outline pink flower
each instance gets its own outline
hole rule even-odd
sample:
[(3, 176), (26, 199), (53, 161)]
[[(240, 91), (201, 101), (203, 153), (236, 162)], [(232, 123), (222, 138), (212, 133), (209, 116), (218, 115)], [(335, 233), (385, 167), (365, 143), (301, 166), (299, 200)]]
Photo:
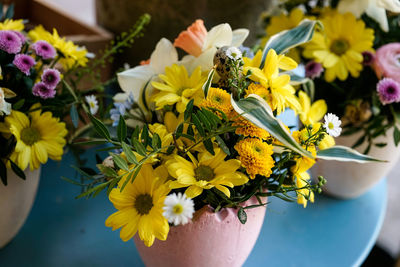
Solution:
[(193, 56), (197, 57), (201, 54), (204, 42), (207, 35), (207, 31), (204, 25), (204, 21), (198, 18), (192, 25), (188, 27), (186, 31), (181, 32), (174, 42), (174, 46), (182, 49)]
[(379, 48), (376, 52), (375, 58), (374, 62), (373, 67), (378, 77), (379, 78), (386, 77), (391, 78), (396, 81), (400, 83), (400, 43), (390, 43)]

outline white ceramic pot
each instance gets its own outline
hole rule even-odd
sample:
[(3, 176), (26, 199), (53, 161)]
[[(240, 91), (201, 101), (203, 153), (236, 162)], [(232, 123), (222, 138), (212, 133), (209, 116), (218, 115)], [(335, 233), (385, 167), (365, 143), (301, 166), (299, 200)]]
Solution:
[[(394, 166), (400, 154), (400, 144), (397, 148), (394, 143), (393, 136), (394, 127), (386, 131), (386, 136), (380, 136), (374, 139), (374, 143), (387, 143), (387, 146), (380, 148), (373, 145), (368, 155), (383, 160), (387, 160), (389, 163), (362, 163), (346, 162), (319, 160), (318, 161), (311, 170), (312, 176), (316, 177), (320, 175), (327, 179), (327, 183), (323, 190), (330, 195), (340, 198), (348, 199), (349, 198), (355, 198), (365, 193), (387, 175)], [(363, 133), (358, 133), (348, 136), (342, 136), (336, 139), (337, 145), (342, 145), (350, 147), (360, 138)], [(367, 146), (367, 142), (365, 142), (360, 146), (355, 149), (362, 154)]]
[(25, 181), (18, 177), (11, 170), (7, 170), (8, 184), (6, 187), (0, 182), (0, 248), (2, 248), (14, 238), (24, 223), (31, 209), (35, 198), (40, 177), (40, 168), (31, 172), (29, 169), (25, 170), (26, 179)]

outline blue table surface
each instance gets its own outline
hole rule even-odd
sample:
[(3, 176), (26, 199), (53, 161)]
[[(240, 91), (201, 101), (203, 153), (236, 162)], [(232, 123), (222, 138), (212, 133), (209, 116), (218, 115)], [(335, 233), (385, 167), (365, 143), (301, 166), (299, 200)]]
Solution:
[[(73, 199), (80, 192), (80, 188), (61, 180), (61, 176), (72, 178), (76, 172), (69, 166), (75, 163), (71, 154), (67, 154), (61, 162), (49, 162), (43, 167), (38, 194), (31, 212), (24, 226), (12, 242), (0, 251), (0, 267), (29, 266), (144, 266), (135, 248), (133, 241), (124, 242), (120, 240), (118, 232), (104, 226), (104, 222), (115, 210), (104, 193), (93, 199)], [(288, 203), (276, 198), (270, 198), (264, 225), (256, 244), (244, 267), (255, 266), (358, 266), (363, 262), (375, 242), (383, 221), (386, 207), (386, 180), (382, 181), (362, 197), (352, 200), (339, 200), (322, 195), (316, 195), (316, 204), (310, 204), (305, 210), (302, 206), (292, 203)], [(86, 154), (94, 165), (94, 153), (90, 149)]]

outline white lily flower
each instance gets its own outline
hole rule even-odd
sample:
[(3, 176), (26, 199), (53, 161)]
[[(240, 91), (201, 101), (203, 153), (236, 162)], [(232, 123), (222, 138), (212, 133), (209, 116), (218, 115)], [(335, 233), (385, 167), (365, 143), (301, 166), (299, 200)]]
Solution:
[(214, 55), (218, 48), (224, 46), (232, 46), (237, 47), (243, 44), (249, 33), (249, 30), (245, 29), (237, 29), (233, 31), (228, 23), (224, 23), (218, 25), (214, 27), (207, 33), (206, 38), (203, 44), (202, 53), (197, 57), (192, 55), (188, 55), (183, 58), (181, 62), (191, 73), (197, 66), (201, 66), (202, 71), (208, 71), (212, 69), (213, 65), (213, 61)]
[(0, 115), (4, 115), (2, 114), (9, 115), (11, 112), (11, 104), (5, 101), (6, 96), (6, 92), (4, 92), (3, 88), (0, 87)]
[(119, 84), (124, 93), (117, 94), (114, 98), (114, 101), (118, 102), (122, 102), (126, 100), (131, 92), (132, 93), (135, 101), (139, 104), (142, 109), (146, 110), (145, 106), (142, 100), (142, 95), (143, 89), (147, 82), (150, 82), (146, 91), (146, 99), (148, 104), (148, 98), (151, 93), (151, 85), (150, 80), (165, 72), (165, 68), (178, 61), (178, 55), (176, 50), (172, 43), (167, 38), (162, 38), (157, 44), (155, 49), (151, 55), (149, 64), (137, 66), (117, 74)]
[(388, 22), (386, 14), (386, 10), (396, 13), (400, 13), (400, 0), (341, 0), (338, 6), (339, 12), (343, 13), (350, 12), (354, 14), (358, 18), (364, 13), (365, 13), (379, 23), (382, 30), (386, 32), (389, 30)]

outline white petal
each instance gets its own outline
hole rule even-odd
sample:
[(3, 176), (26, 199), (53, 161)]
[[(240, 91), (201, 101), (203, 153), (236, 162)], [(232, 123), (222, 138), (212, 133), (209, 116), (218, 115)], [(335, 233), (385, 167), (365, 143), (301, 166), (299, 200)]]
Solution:
[(202, 50), (204, 51), (210, 48), (215, 47), (229, 46), (232, 42), (232, 30), (229, 24), (225, 23), (216, 26), (211, 29), (208, 33), (204, 42)]
[(341, 13), (351, 12), (352, 13), (357, 17), (359, 17), (364, 13), (368, 6), (370, 1), (373, 2), (376, 0), (341, 0), (338, 6), (338, 11)]
[(367, 15), (372, 18), (379, 23), (382, 30), (386, 32), (390, 29), (389, 28), (386, 14), (386, 10), (383, 8), (378, 7), (374, 2), (373, 4), (371, 0), (371, 4), (368, 7), (366, 11)]
[(127, 70), (117, 74), (119, 84), (121, 88), (124, 92), (128, 93), (132, 92), (135, 102), (141, 99), (141, 93), (144, 86), (155, 74), (153, 69), (148, 65), (142, 65), (136, 67), (132, 69)]
[(214, 47), (212, 47), (203, 52), (200, 56), (192, 58), (187, 63), (187, 68), (189, 73), (192, 73), (195, 68), (199, 66), (201, 66), (201, 71), (204, 72), (204, 71), (208, 72), (212, 69), (213, 65), (213, 60), (215, 53), (218, 49)]
[(250, 30), (242, 28), (244, 29), (237, 29), (232, 32), (232, 41), (231, 45), (237, 47), (243, 44), (243, 43), (248, 36), (249, 35), (249, 31)]
[(164, 73), (165, 71), (165, 67), (172, 65), (172, 64), (177, 62), (178, 58), (178, 55), (176, 50), (172, 43), (167, 39), (166, 38), (162, 38), (157, 44), (155, 49), (152, 54), (150, 60), (150, 66), (155, 70), (153, 71), (157, 74)]
[(400, 1), (398, 0), (376, 0), (377, 4), (377, 6), (384, 8), (389, 11), (396, 13), (400, 13)]

